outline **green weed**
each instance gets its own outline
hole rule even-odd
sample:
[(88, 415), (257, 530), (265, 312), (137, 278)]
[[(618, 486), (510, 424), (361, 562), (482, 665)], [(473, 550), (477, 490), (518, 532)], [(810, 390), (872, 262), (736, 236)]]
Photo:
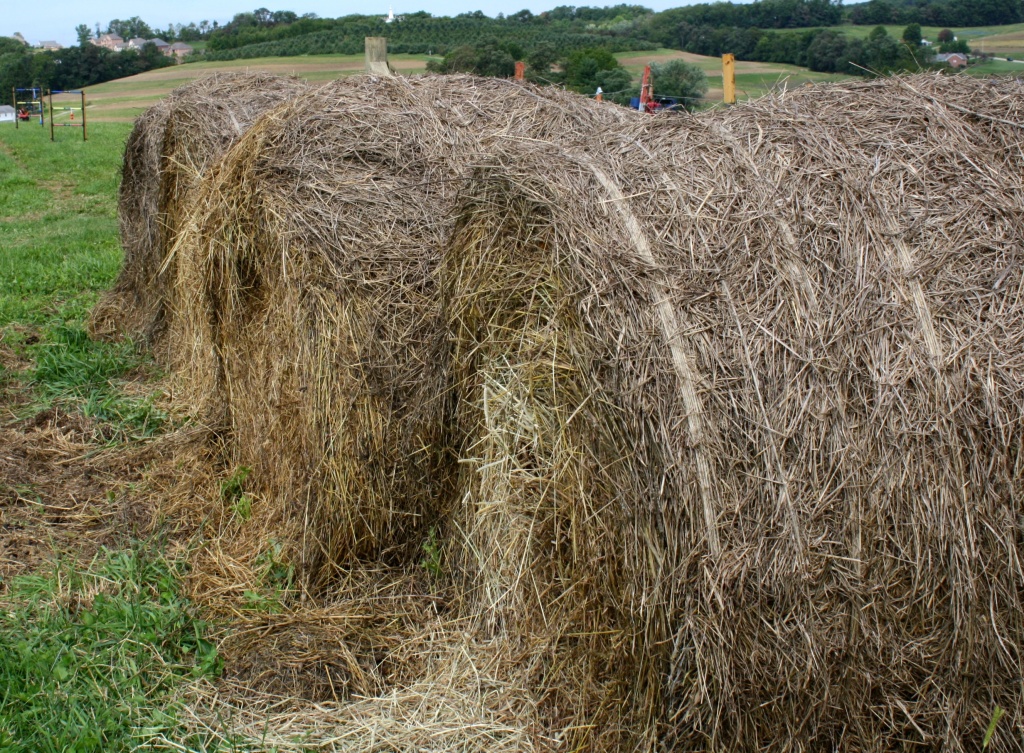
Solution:
[(109, 438), (122, 440), (151, 436), (162, 428), (167, 418), (166, 414), (154, 406), (151, 398), (133, 398), (123, 394), (115, 381), (148, 363), (129, 342), (115, 343), (91, 341), (84, 330), (76, 327), (58, 326), (52, 330), (47, 342), (36, 347), (36, 366), (31, 377), (43, 404), (61, 404), (74, 406), (85, 416), (107, 424)]
[(436, 578), (442, 576), (441, 553), (442, 548), (436, 527), (430, 527), (427, 538), (422, 545), (423, 557), (420, 564), (431, 576)]
[(206, 625), (194, 617), (189, 603), (179, 595), (178, 572), (147, 544), (119, 552), (104, 551), (84, 573), (65, 564), (56, 566), (50, 574), (21, 576), (12, 580), (7, 602), (0, 615), (0, 749), (14, 753), (125, 751), (136, 748), (140, 734), (151, 736), (176, 727), (175, 712), (169, 698), (177, 685), (189, 678), (218, 673), (219, 661), (215, 646), (205, 638)]
[(284, 559), (282, 545), (272, 539), (256, 560), (259, 583), (259, 590), (245, 590), (244, 595), (246, 609), (274, 614), (282, 612), (284, 598), (293, 590), (295, 570), (293, 565)]
[(238, 466), (229, 477), (221, 481), (220, 486), (220, 491), (221, 497), (226, 503), (230, 504), (236, 502), (244, 493), (244, 483), (251, 472), (251, 468), (244, 466)]
[(1000, 706), (996, 705), (989, 725), (984, 736), (982, 748), (985, 749), (989, 746), (997, 728), (998, 724), (1005, 712)]

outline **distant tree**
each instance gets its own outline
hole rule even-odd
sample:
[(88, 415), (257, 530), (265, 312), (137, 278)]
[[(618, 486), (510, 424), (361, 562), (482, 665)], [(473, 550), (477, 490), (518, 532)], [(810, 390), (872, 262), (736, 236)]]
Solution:
[(271, 22), (274, 25), (289, 24), (296, 22), (298, 19), (297, 13), (290, 11), (276, 11), (271, 14)]
[[(465, 45), (457, 47), (444, 56), (442, 61), (431, 60), (427, 62), (427, 70), (440, 73), (470, 73), (482, 76), (489, 76), (510, 78), (514, 75), (517, 56), (513, 55), (506, 46), (490, 40), (478, 46)], [(522, 51), (516, 48), (512, 51)]]
[(681, 60), (675, 60), (662, 64), (652, 64), (651, 69), (655, 92), (658, 96), (683, 97), (684, 106), (689, 110), (695, 109), (708, 89), (707, 77), (701, 68)]
[(526, 57), (526, 61), (528, 68), (528, 75), (532, 78), (542, 78), (546, 79), (550, 77), (552, 66), (557, 62), (559, 55), (558, 51), (552, 43), (542, 42), (535, 47)]
[(84, 46), (90, 43), (93, 37), (87, 24), (80, 24), (75, 27), (75, 30), (79, 46)]
[(806, 55), (807, 67), (814, 71), (834, 73), (842, 69), (846, 62), (847, 39), (843, 34), (830, 30), (824, 30), (818, 34), (808, 47)]
[(632, 81), (631, 75), (621, 65), (611, 52), (604, 48), (588, 48), (572, 52), (562, 62), (562, 81), (569, 88), (580, 93), (594, 94), (599, 87), (614, 101), (628, 99)]
[(953, 41), (954, 35), (952, 31), (948, 28), (944, 28), (938, 32), (937, 38), (940, 43), (944, 43)]
[(126, 20), (115, 19), (109, 22), (107, 29), (107, 33), (116, 34), (126, 40), (134, 38), (141, 38), (148, 39), (154, 37), (154, 30), (138, 16), (134, 16)]
[(865, 47), (865, 51), (870, 69), (877, 73), (888, 73), (896, 70), (900, 70), (913, 65), (913, 60), (909, 56), (905, 47), (889, 36), (884, 26), (877, 26), (870, 33)]
[(922, 32), (920, 24), (913, 23), (906, 26), (903, 31), (902, 36), (903, 41), (914, 49), (921, 45), (922, 37)]
[(9, 54), (15, 54), (20, 55), (26, 52), (26, 45), (17, 39), (12, 37), (4, 37), (0, 36), (0, 55)]
[(899, 17), (899, 10), (888, 0), (870, 0), (865, 4), (856, 6), (851, 13), (851, 23), (862, 25), (895, 23)]
[(968, 54), (971, 52), (970, 48), (965, 40), (956, 40), (944, 43), (939, 46), (939, 52), (944, 53), (957, 53)]

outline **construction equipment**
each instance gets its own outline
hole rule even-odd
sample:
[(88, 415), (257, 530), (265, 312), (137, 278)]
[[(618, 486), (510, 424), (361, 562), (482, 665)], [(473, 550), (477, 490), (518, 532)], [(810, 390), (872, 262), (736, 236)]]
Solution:
[(682, 97), (666, 96), (655, 97), (654, 93), (651, 66), (647, 65), (644, 70), (639, 97), (631, 98), (630, 107), (651, 114), (664, 111), (675, 111), (684, 109), (684, 103)]

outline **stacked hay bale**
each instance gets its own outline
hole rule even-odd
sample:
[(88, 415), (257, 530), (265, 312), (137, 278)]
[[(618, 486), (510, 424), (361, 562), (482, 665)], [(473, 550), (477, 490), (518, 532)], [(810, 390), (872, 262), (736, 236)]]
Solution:
[(169, 286), (175, 275), (168, 265), (168, 256), (188, 209), (190, 198), (206, 169), (228, 149), (260, 115), (281, 103), (310, 90), (310, 85), (296, 78), (259, 73), (229, 73), (202, 77), (178, 88), (138, 118), (126, 144), (119, 195), (119, 216), (124, 262), (114, 286), (92, 313), (91, 329), (95, 335), (130, 337), (145, 343), (164, 354)]
[[(652, 734), (671, 750), (891, 750), (914, 744), (957, 751), (977, 748), (996, 707), (1019, 710), (994, 733), (997, 746), (1021, 751), (1024, 665), (1024, 454), (1024, 190), (1024, 92), (1018, 83), (915, 77), (807, 89), (692, 118), (658, 118), (596, 138), (576, 153), (523, 143), (498, 156), (466, 187), (460, 221), (441, 274), (452, 338), (462, 469), (459, 485), (468, 577), (504, 622), (533, 623), (533, 635), (610, 633), (604, 655), (633, 661), (635, 683), (625, 697), (642, 696)], [(633, 641), (634, 651), (614, 653), (615, 640)]]

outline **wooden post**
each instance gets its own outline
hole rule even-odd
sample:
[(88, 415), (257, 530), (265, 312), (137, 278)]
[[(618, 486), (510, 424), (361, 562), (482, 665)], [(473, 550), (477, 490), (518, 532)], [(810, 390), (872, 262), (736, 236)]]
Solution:
[(394, 76), (395, 72), (388, 62), (387, 55), (387, 37), (366, 37), (364, 41), (365, 47), (365, 70), (367, 74), (383, 76)]
[(515, 66), (515, 74), (514, 78), (518, 81), (523, 81), (525, 77), (525, 63), (522, 61), (516, 61)]
[(736, 100), (735, 83), (735, 59), (733, 54), (727, 53), (722, 56), (723, 70), (723, 101), (727, 104), (735, 104)]
[(87, 141), (86, 126), (86, 95), (84, 89), (81, 92), (81, 104), (82, 124), (81, 124), (83, 136), (83, 141)]

